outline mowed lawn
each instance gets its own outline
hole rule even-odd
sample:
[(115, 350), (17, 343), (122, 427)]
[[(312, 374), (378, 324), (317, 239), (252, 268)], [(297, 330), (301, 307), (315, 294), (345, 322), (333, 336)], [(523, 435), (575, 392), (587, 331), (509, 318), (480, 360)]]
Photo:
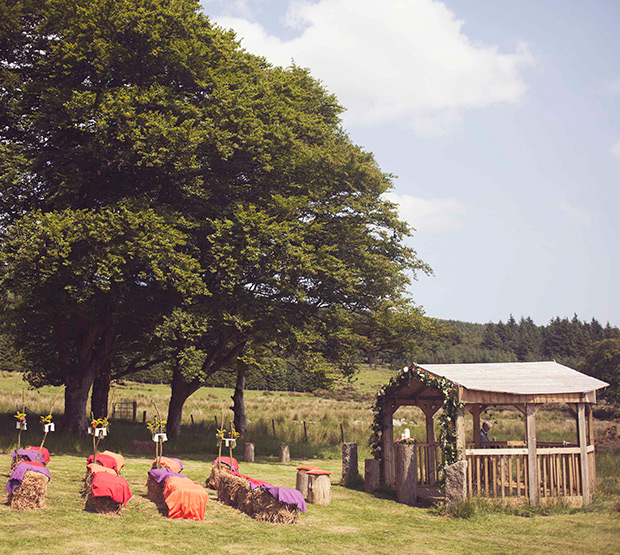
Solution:
[[(127, 457), (123, 475), (129, 482), (133, 496), (121, 516), (108, 516), (86, 513), (79, 493), (85, 470), (85, 456), (55, 455), (52, 450), (47, 505), (45, 509), (34, 511), (14, 511), (5, 504), (0, 505), (0, 553), (55, 554), (100, 554), (273, 553), (383, 553), (392, 555), (402, 553), (618, 553), (620, 545), (620, 514), (616, 508), (527, 517), (481, 512), (468, 519), (446, 517), (431, 509), (409, 507), (388, 499), (333, 485), (333, 500), (330, 506), (310, 506), (297, 525), (275, 525), (257, 521), (231, 508), (219, 504), (213, 491), (209, 490), (209, 501), (204, 522), (168, 520), (159, 514), (154, 504), (146, 498), (146, 478), (152, 458)], [(261, 459), (256, 464), (241, 463), (241, 472), (281, 486), (294, 487), (298, 459), (286, 465), (268, 459)], [(181, 456), (187, 476), (203, 485), (210, 470), (210, 459), (200, 456)], [(310, 461), (333, 473), (332, 484), (339, 482), (341, 469), (339, 460)], [(6, 483), (10, 459), (6, 452), (0, 455), (0, 470)]]

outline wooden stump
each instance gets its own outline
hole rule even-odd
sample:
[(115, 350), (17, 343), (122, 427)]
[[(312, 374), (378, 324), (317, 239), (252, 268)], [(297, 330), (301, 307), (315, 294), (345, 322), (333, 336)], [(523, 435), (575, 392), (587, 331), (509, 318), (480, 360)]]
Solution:
[(246, 442), (244, 445), (244, 462), (248, 462), (253, 463), (254, 461), (254, 445), (255, 444)]
[(279, 457), (280, 463), (289, 463), (290, 461), (290, 457), (289, 446), (287, 445), (281, 445), (279, 448)]
[(365, 475), (364, 488), (366, 492), (370, 493), (374, 493), (379, 489), (380, 485), (380, 460), (376, 459), (365, 459)]
[(342, 448), (342, 474), (341, 485), (346, 486), (354, 484), (359, 478), (358, 460), (357, 443), (343, 443)]
[(297, 471), (296, 482), (296, 489), (303, 495), (304, 499), (308, 500), (308, 479), (307, 470), (301, 469)]
[(397, 501), (409, 505), (414, 505), (417, 500), (417, 471), (416, 448), (416, 444), (397, 444), (395, 449), (396, 461), (396, 491)]
[(316, 474), (309, 470), (308, 475), (308, 502), (312, 504), (323, 505), (329, 505), (331, 502), (331, 497), (332, 495), (330, 478), (329, 474)]

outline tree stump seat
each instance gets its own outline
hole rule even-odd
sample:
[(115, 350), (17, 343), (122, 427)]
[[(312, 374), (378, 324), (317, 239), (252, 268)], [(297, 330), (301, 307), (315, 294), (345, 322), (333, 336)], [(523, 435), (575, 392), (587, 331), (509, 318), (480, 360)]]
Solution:
[(308, 478), (308, 502), (312, 504), (323, 505), (330, 505), (332, 494), (330, 476), (332, 472), (325, 471), (318, 469), (306, 471)]
[(307, 472), (311, 470), (319, 470), (317, 466), (311, 465), (303, 465), (298, 467), (297, 466), (296, 484), (296, 488), (303, 495), (304, 499), (308, 500), (308, 477)]

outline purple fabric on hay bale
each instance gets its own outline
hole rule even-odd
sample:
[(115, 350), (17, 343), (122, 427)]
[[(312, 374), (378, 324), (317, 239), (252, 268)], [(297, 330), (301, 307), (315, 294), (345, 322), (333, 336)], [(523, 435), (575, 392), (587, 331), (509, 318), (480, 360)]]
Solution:
[(31, 461), (41, 462), (43, 463), (45, 462), (43, 452), (39, 453), (38, 450), (32, 449), (20, 449), (12, 452), (10, 457), (14, 458), (18, 455), (26, 457)]
[(183, 478), (187, 478), (183, 474), (176, 473), (168, 469), (163, 468), (161, 469), (153, 469), (148, 471), (148, 473), (157, 483), (161, 483), (166, 481), (170, 476), (178, 476)]
[(10, 496), (12, 495), (15, 489), (20, 486), (26, 472), (29, 471), (38, 472), (46, 476), (50, 481), (51, 477), (49, 470), (44, 467), (26, 463), (28, 462), (22, 462), (15, 467), (15, 468), (5, 487)]
[(257, 487), (261, 487), (275, 498), (280, 503), (292, 505), (299, 509), (302, 513), (306, 513), (306, 503), (301, 492), (295, 489), (280, 487), (267, 484), (268, 485), (256, 486)]

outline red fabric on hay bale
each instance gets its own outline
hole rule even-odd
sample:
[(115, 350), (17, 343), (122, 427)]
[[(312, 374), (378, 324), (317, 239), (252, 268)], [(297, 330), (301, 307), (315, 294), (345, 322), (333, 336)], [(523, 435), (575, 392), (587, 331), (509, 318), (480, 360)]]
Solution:
[(132, 496), (127, 481), (122, 477), (103, 472), (98, 472), (93, 476), (92, 487), (92, 494), (94, 498), (103, 497), (108, 497), (114, 501), (125, 506)]

